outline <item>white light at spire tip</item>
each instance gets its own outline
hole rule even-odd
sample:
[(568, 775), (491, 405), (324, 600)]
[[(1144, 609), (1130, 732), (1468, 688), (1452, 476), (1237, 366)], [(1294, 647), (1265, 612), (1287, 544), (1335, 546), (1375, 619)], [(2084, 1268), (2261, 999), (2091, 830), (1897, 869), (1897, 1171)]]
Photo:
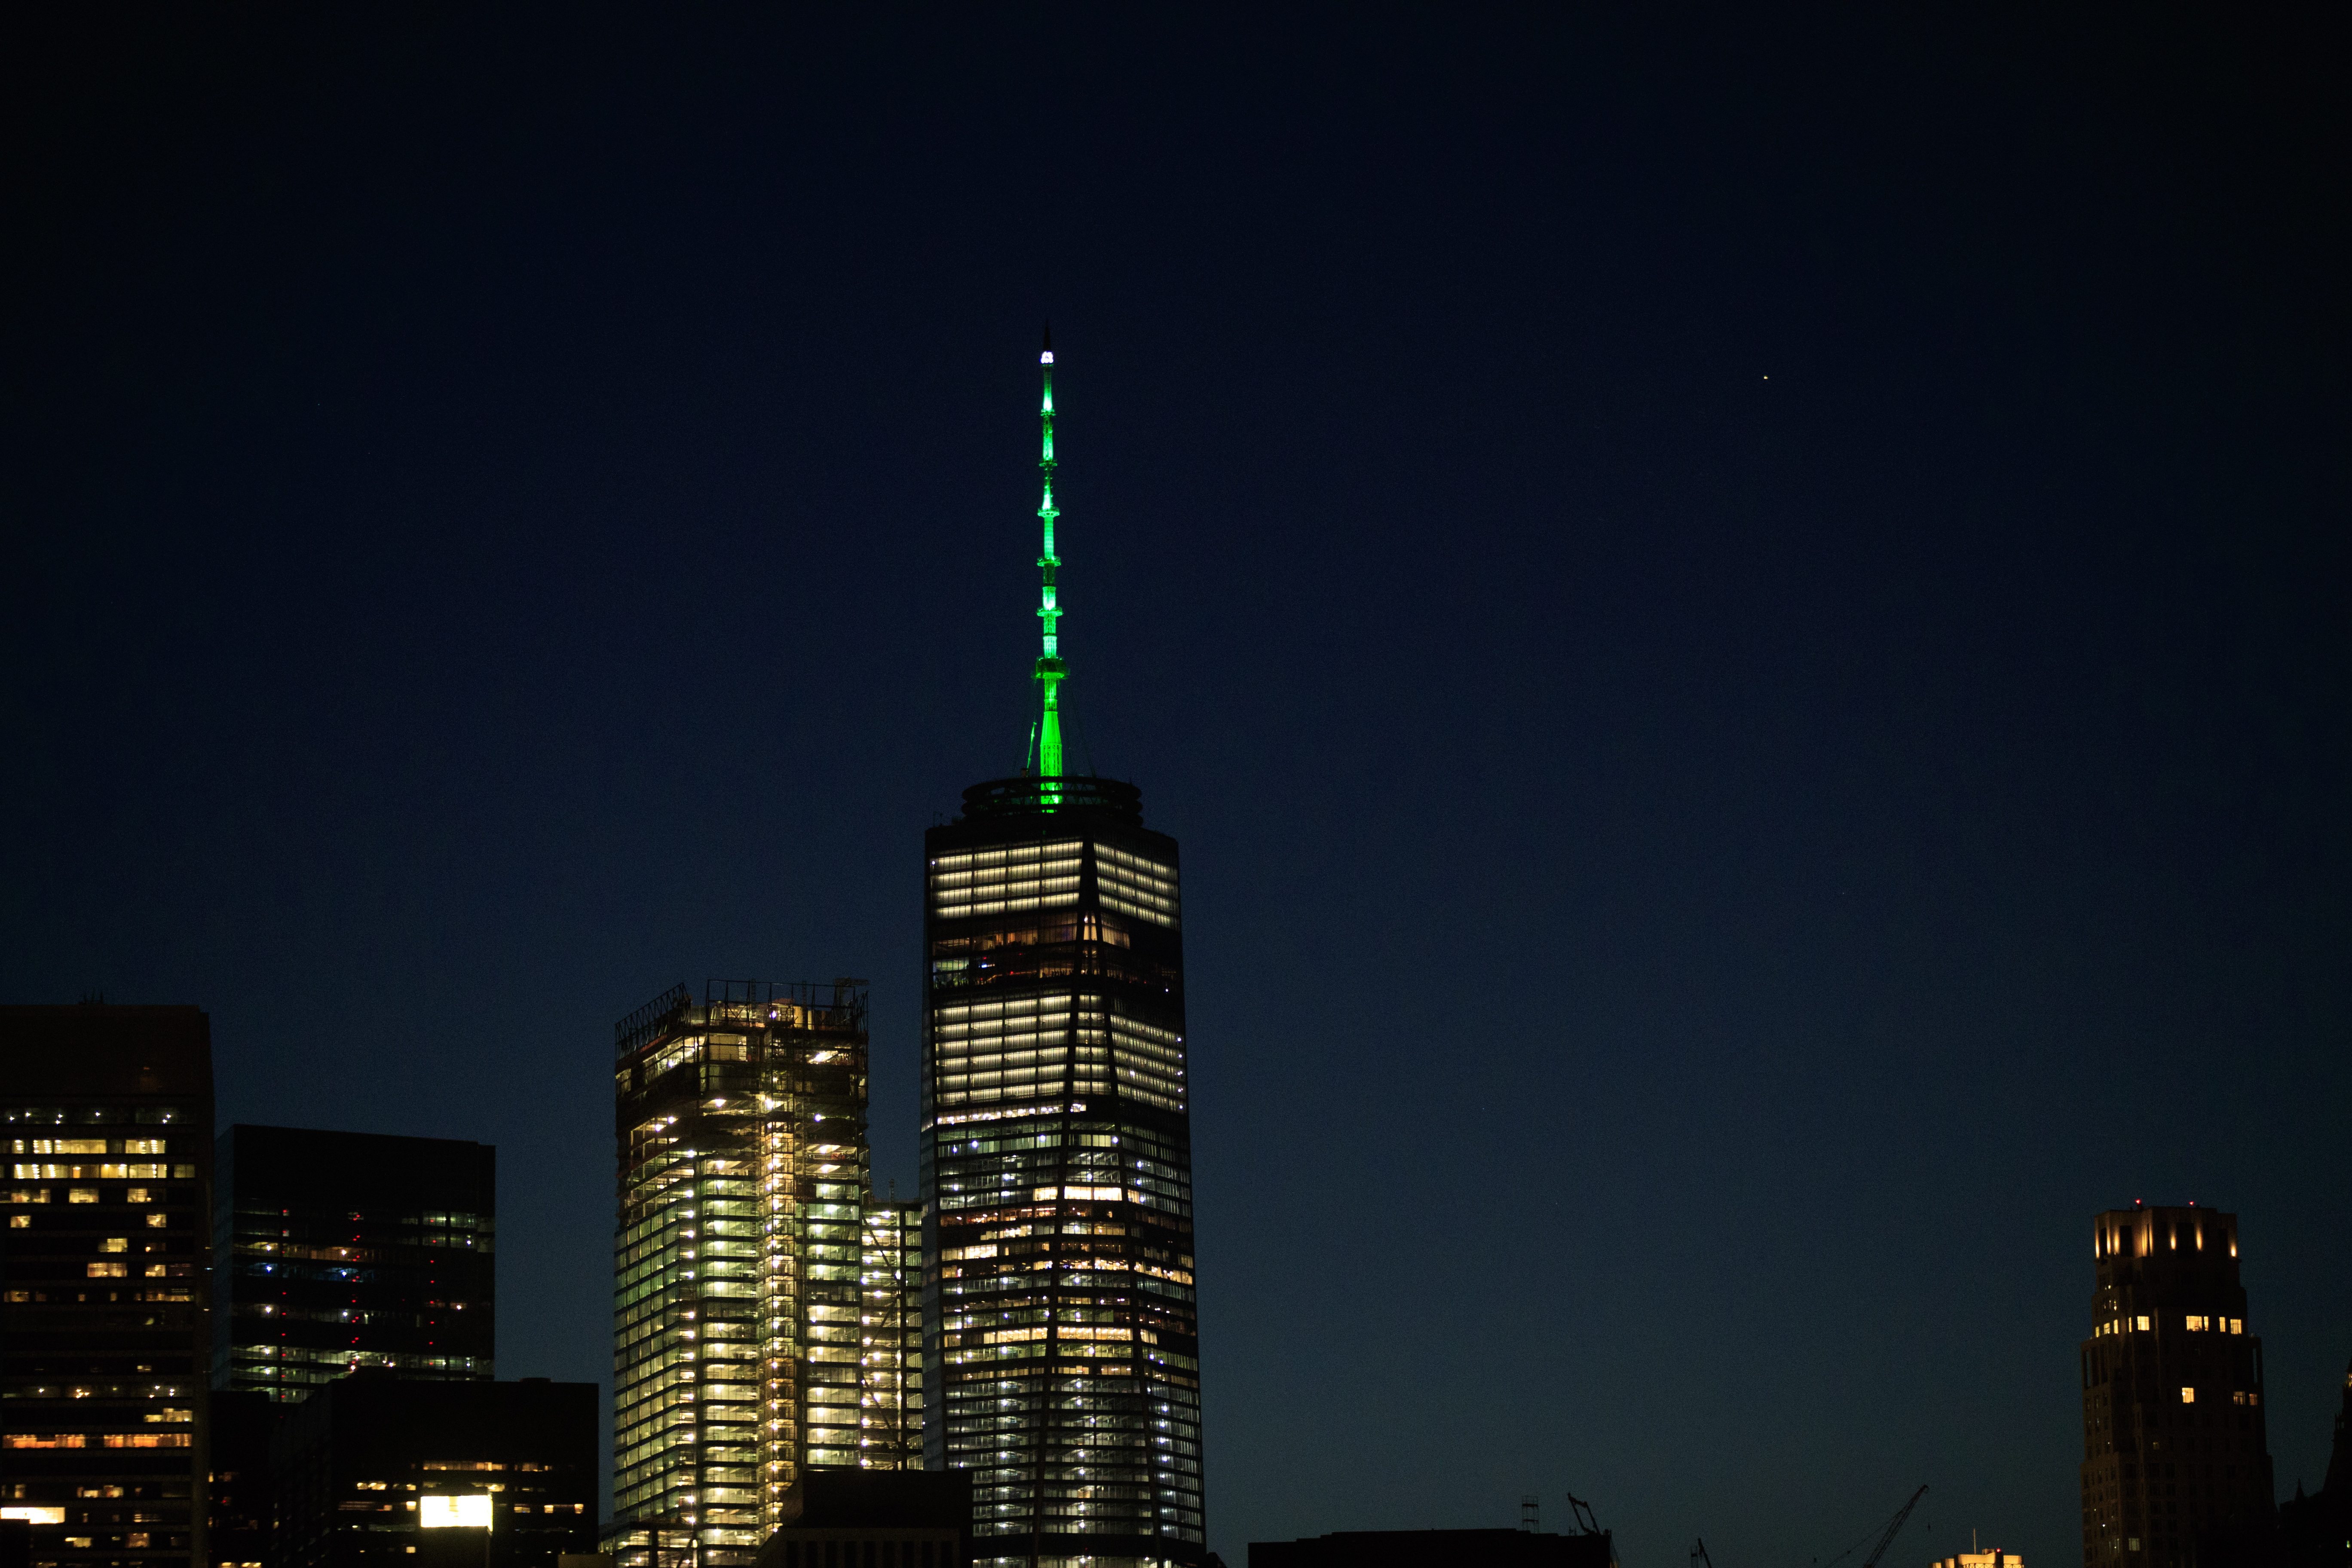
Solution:
[(1040, 364), (1050, 364), (1054, 363), (1054, 353), (1050, 351), (1046, 351), (1041, 353)]

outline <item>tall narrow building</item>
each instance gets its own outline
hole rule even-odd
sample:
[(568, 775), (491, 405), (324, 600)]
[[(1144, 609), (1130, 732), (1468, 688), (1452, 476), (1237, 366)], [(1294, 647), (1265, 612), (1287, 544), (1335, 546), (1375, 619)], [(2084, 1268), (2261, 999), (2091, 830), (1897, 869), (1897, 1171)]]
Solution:
[(2238, 1217), (2233, 1214), (2191, 1206), (2111, 1210), (2095, 1218), (2094, 1331), (2080, 1345), (2084, 1442), (2081, 1472), (2084, 1568), (2192, 1568), (2199, 1561), (2219, 1561), (2270, 1530), (2273, 1506), (2273, 1472), (2265, 1437), (2262, 1342), (2249, 1330), (2247, 1293), (2241, 1281)]
[(1043, 363), (1042, 651), (1034, 668), (1036, 705), (1024, 772), (966, 789), (960, 819), (928, 831), (920, 1142), (924, 1210), (924, 1368), (926, 1466), (972, 1471), (975, 1563), (999, 1564), (1199, 1564), (1205, 1557), (1178, 844), (1144, 826), (1136, 787), (1071, 771), (1064, 744), (1055, 528), (1053, 361), (1049, 336)]
[(204, 1568), (207, 1556), (209, 1324), (204, 1290), (211, 1214), (213, 1083), (208, 1017), (195, 1006), (0, 1006), (0, 1120), (8, 1145), (8, 1184), (0, 1190), (0, 1394), (7, 1429), (0, 1444), (0, 1499), (11, 1519), (29, 1521), (29, 1559), (48, 1568)]
[(614, 1525), (604, 1548), (638, 1568), (747, 1565), (782, 1518), (786, 1493), (811, 1467), (894, 1468), (906, 1463), (908, 1424), (920, 1425), (920, 1392), (908, 1386), (915, 1301), (906, 1241), (908, 1206), (873, 1199), (867, 1135), (867, 998), (863, 981), (824, 984), (711, 982), (699, 1000), (679, 984), (618, 1023), (616, 1087), (619, 1179), (615, 1267)]

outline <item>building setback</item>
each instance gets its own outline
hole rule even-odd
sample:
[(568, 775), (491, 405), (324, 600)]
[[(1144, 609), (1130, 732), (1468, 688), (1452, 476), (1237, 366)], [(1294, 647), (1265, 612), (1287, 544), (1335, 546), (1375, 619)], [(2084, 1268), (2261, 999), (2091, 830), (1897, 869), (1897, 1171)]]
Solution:
[(975, 1562), (986, 1563), (1199, 1564), (1205, 1554), (1178, 844), (1144, 826), (1137, 788), (1069, 770), (1058, 689), (1067, 671), (1058, 650), (1051, 340), (1044, 368), (1043, 653), (1034, 668), (1037, 706), (1024, 773), (966, 789), (959, 820), (927, 832), (920, 1145), (924, 1206), (925, 1463), (973, 1474)]
[(372, 1368), (332, 1382), (285, 1414), (271, 1436), (269, 1467), (275, 1521), (271, 1568), (555, 1568), (561, 1554), (592, 1552), (597, 1537), (597, 1433), (602, 1391), (593, 1384), (410, 1381)]
[(905, 1464), (921, 1419), (920, 1391), (907, 1373), (920, 1329), (904, 1316), (916, 1309), (913, 1206), (874, 1198), (867, 1137), (866, 993), (861, 981), (824, 985), (712, 982), (700, 1000), (677, 985), (617, 1025), (616, 1104), (619, 1173), (615, 1266), (614, 1528), (605, 1544), (624, 1563), (748, 1564), (782, 1518), (787, 1492), (813, 1467), (892, 1468)]
[(31, 1524), (31, 1560), (60, 1568), (175, 1568), (204, 1563), (209, 1344), (201, 1279), (209, 1249), (213, 1089), (208, 1017), (196, 1007), (89, 1005), (0, 1007), (0, 1121), (9, 1145), (0, 1233), (0, 1503)]
[(2083, 1536), (2084, 1568), (2192, 1568), (2249, 1536), (2268, 1534), (2273, 1515), (2273, 1471), (2265, 1443), (2262, 1341), (2249, 1331), (2247, 1296), (2240, 1279), (2238, 1216), (2190, 1206), (2111, 1210), (2095, 1218), (2093, 1331), (2079, 1346), (2084, 1402)]
[(411, 1379), (491, 1379), (495, 1363), (495, 1150), (475, 1142), (242, 1125), (223, 1131), (216, 1149), (214, 1295), (216, 1313), (212, 1382), (215, 1388), (262, 1391), (279, 1401), (298, 1400), (327, 1381), (360, 1367), (387, 1368)]

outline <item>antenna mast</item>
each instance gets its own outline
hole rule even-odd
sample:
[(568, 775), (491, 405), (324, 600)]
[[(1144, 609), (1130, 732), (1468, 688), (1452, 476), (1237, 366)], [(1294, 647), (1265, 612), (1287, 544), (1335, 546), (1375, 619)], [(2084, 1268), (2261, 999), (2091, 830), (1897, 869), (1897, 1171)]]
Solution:
[(1058, 685), (1067, 675), (1067, 666), (1059, 655), (1057, 623), (1063, 613), (1057, 603), (1056, 572), (1060, 562), (1055, 551), (1055, 524), (1059, 514), (1054, 498), (1055, 472), (1053, 372), (1054, 357), (1048, 323), (1040, 359), (1042, 382), (1041, 425), (1041, 503), (1038, 513), (1042, 525), (1043, 550), (1038, 563), (1042, 574), (1040, 616), (1042, 637), (1041, 655), (1034, 669), (1039, 695), (1039, 713), (1034, 728), (1030, 773), (1040, 778), (1060, 777), (1065, 774), (1065, 757), (1058, 703)]

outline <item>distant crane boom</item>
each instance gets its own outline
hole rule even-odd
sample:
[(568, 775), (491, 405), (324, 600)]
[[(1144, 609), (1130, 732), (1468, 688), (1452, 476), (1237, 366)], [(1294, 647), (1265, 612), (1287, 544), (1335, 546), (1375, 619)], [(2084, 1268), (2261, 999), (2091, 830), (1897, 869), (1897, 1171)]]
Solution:
[(1894, 1516), (1862, 1564), (1862, 1568), (1877, 1568), (1881, 1560), (1929, 1487), (1924, 1483)]

